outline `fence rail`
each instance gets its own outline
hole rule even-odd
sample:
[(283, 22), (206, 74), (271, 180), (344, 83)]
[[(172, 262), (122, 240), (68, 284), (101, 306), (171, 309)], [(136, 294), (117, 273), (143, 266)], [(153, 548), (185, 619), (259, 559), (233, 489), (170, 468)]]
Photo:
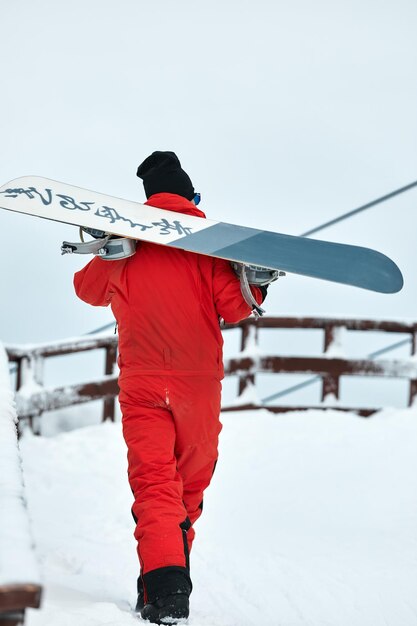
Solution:
[(12, 585), (0, 585), (0, 626), (18, 626), (24, 623), (25, 615), (26, 608), (39, 608), (42, 588), (38, 585), (28, 584), (16, 584)]
[[(223, 332), (238, 328), (241, 332), (240, 353), (234, 357), (225, 359), (225, 375), (238, 377), (238, 394), (242, 401), (223, 407), (224, 411), (264, 408), (275, 413), (310, 408), (353, 410), (362, 415), (370, 415), (383, 407), (370, 407), (354, 408), (340, 405), (340, 380), (342, 376), (371, 376), (383, 378), (401, 378), (409, 380), (409, 391), (408, 404), (412, 404), (417, 394), (417, 322), (410, 322), (301, 317), (264, 317), (257, 320), (249, 318), (236, 325), (224, 325)], [(7, 346), (9, 361), (17, 363), (16, 387), (19, 418), (30, 420), (44, 412), (100, 399), (104, 400), (102, 420), (114, 420), (115, 410), (115, 399), (118, 394), (116, 365), (117, 361), (117, 336), (107, 334), (59, 341), (48, 344), (25, 346)], [(265, 373), (314, 375), (320, 377), (322, 385), (321, 402), (314, 406), (288, 406), (244, 402), (244, 393), (256, 380), (256, 375)], [(369, 358), (354, 359), (342, 358), (335, 353), (335, 346), (340, 342), (342, 329), (349, 331), (392, 333), (402, 333), (410, 339), (410, 358), (392, 360), (387, 358), (376, 360)], [(56, 388), (45, 388), (43, 380), (43, 365), (44, 359), (92, 350), (104, 350), (104, 377), (76, 385), (68, 385)], [(323, 330), (323, 353), (319, 356), (283, 356), (259, 353), (259, 334), (262, 329), (301, 330)]]

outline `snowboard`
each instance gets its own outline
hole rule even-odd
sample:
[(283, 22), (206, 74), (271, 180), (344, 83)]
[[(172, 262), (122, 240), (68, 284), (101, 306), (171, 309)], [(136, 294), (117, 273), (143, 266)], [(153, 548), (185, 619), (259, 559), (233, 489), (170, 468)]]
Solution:
[(396, 293), (403, 287), (403, 277), (397, 265), (388, 257), (373, 249), (284, 234), (211, 220), (156, 208), (132, 201), (122, 199), (38, 176), (25, 176), (13, 180), (0, 187), (0, 208), (78, 226), (82, 226), (121, 236), (238, 262), (358, 287), (382, 293)]

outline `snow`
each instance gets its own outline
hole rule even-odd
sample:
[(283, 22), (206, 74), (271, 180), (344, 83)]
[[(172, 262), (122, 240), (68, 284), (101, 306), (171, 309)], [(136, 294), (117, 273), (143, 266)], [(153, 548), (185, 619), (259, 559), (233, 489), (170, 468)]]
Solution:
[(96, 332), (86, 335), (82, 335), (70, 337), (66, 337), (65, 339), (49, 340), (46, 344), (45, 342), (29, 343), (18, 343), (20, 344), (7, 343), (7, 348), (17, 354), (24, 356), (30, 353), (43, 352), (46, 347), (53, 349), (63, 348), (63, 350), (72, 351), (78, 348), (82, 345), (86, 350), (89, 347), (94, 347), (98, 340), (109, 340), (113, 339), (116, 343), (117, 339), (113, 331), (104, 330), (106, 331)]
[(261, 400), (259, 397), (256, 386), (251, 381), (247, 381), (246, 386), (243, 390), (241, 394), (235, 398), (234, 402), (231, 402), (231, 406), (241, 406), (249, 404), (254, 405), (258, 405), (262, 404)]
[(251, 357), (254, 361), (262, 355), (262, 351), (260, 349), (258, 344), (257, 333), (257, 328), (253, 325), (248, 327), (248, 335), (246, 339), (246, 344), (244, 349), (239, 353), (239, 357), (244, 358)]
[(325, 351), (324, 356), (328, 358), (345, 358), (344, 346), (346, 342), (346, 338), (347, 330), (345, 326), (339, 326), (333, 328), (333, 339)]
[(32, 550), (32, 540), (30, 532), (22, 479), (22, 471), (17, 439), (16, 422), (17, 418), (13, 395), (10, 385), (7, 358), (4, 348), (0, 343), (0, 513), (0, 585), (27, 583), (39, 583), (39, 574)]
[(43, 379), (41, 370), (43, 365), (43, 360), (34, 358), (28, 359), (24, 358), (22, 362), (22, 383), (18, 392), (21, 399), (29, 402), (33, 396), (43, 392), (44, 388), (38, 381)]
[[(219, 464), (205, 499), (204, 514), (197, 524), (197, 537), (192, 558), (193, 590), (189, 626), (413, 626), (417, 625), (417, 500), (417, 457), (416, 452), (417, 408), (404, 410), (388, 409), (369, 419), (330, 411), (309, 411), (276, 416), (264, 411), (224, 413)], [(138, 573), (130, 509), (132, 498), (126, 479), (126, 453), (119, 424), (104, 423), (45, 438), (26, 433), (21, 443), (29, 502), (46, 589), (46, 597), (42, 611), (28, 611), (27, 626), (126, 626), (141, 623), (129, 610), (135, 600), (135, 581)]]

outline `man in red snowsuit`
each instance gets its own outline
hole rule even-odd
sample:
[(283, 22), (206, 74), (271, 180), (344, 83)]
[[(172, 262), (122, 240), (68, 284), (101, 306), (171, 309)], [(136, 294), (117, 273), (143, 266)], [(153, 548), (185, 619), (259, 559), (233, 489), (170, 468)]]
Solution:
[[(194, 536), (194, 523), (202, 513), (204, 489), (209, 485), (217, 461), (221, 384), (223, 376), (222, 351), (223, 342), (218, 319), (236, 323), (251, 313), (241, 294), (240, 284), (229, 262), (142, 241), (133, 257), (110, 262), (96, 257), (83, 269), (75, 274), (74, 283), (77, 296), (93, 306), (111, 306), (119, 329), (120, 402), (124, 437), (128, 448), (128, 478), (134, 497), (132, 511), (135, 519), (141, 575), (138, 581), (138, 612), (153, 623), (170, 623), (179, 618), (188, 617), (191, 583), (189, 565), (189, 556)], [(194, 187), (173, 152), (155, 152), (139, 166), (137, 175), (143, 179), (148, 205), (204, 218), (205, 214), (196, 207)], [(261, 288), (251, 287), (254, 296), (260, 304), (265, 294)]]

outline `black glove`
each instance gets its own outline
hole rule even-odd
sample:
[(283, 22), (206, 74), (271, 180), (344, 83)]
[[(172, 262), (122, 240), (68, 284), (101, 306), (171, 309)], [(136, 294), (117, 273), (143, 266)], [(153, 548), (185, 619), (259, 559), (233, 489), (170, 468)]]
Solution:
[(257, 285), (258, 289), (260, 289), (260, 290), (262, 294), (262, 304), (265, 300), (267, 295), (267, 292), (269, 285)]

